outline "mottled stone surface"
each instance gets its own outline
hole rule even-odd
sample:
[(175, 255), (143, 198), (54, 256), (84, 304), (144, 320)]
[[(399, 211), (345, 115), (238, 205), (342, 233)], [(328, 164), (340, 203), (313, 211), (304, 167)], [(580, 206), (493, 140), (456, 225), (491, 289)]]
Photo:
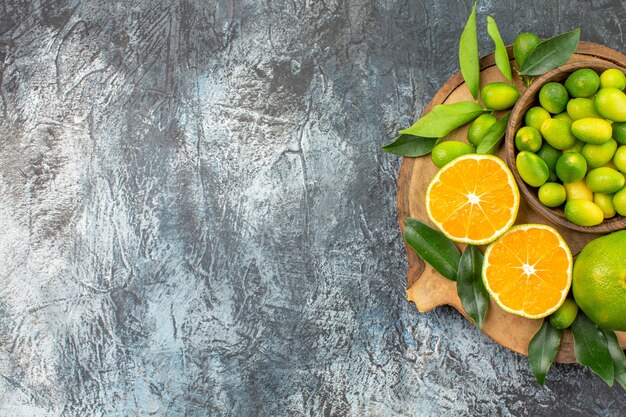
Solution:
[[(0, 5), (0, 260), (0, 416), (282, 416), (581, 415), (621, 416), (626, 412), (626, 395), (578, 366), (555, 366), (544, 389), (536, 386), (525, 358), (496, 345), (448, 307), (421, 315), (404, 298), (406, 260), (397, 224), (395, 197), (399, 159), (379, 151), (398, 129), (411, 123), (444, 81), (457, 70), (457, 40), (471, 5), (469, 1), (316, 0), (262, 1), (153, 1), (3, 0)], [(621, 1), (479, 2), (481, 52), (492, 49), (484, 25), (487, 14), (495, 15), (506, 43), (521, 31), (536, 31), (545, 37), (581, 25), (583, 39), (604, 43), (623, 52), (626, 11)]]

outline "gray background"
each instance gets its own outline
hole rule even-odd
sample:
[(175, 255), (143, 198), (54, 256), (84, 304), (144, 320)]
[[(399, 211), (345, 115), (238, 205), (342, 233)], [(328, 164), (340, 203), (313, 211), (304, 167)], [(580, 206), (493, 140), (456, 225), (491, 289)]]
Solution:
[[(496, 345), (448, 307), (421, 315), (405, 299), (405, 255), (397, 224), (395, 198), (399, 158), (380, 152), (398, 129), (408, 126), (456, 68), (457, 40), (470, 9), (470, 1), (291, 0), (287, 1), (145, 1), (3, 0), (0, 6), (0, 232), (0, 416), (185, 416), (279, 416), (582, 415), (625, 415), (626, 395), (578, 366), (554, 366), (545, 387), (537, 387), (525, 358)], [(538, 1), (517, 2), (481, 1), (478, 10), (481, 53), (492, 49), (486, 33), (486, 15), (494, 15), (507, 44), (522, 30), (548, 36), (580, 26), (583, 40), (598, 41), (623, 52), (626, 11), (621, 1)]]

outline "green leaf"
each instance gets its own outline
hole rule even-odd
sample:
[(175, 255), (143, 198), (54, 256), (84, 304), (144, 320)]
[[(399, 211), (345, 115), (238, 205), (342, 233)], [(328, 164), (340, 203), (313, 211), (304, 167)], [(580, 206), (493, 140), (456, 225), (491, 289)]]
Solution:
[(532, 371), (538, 383), (543, 385), (550, 368), (560, 348), (563, 332), (552, 327), (548, 320), (544, 319), (542, 325), (529, 343), (528, 352), (528, 357)]
[(495, 49), (495, 53), (494, 51), (496, 65), (502, 74), (512, 83), (512, 76), (509, 58), (505, 45), (502, 39), (495, 21), (490, 15), (487, 19), (488, 23), (487, 30), (494, 43)]
[(507, 113), (489, 128), (485, 135), (481, 141), (477, 146), (476, 153), (481, 154), (494, 154), (496, 151), (506, 131), (507, 124), (511, 113)]
[(460, 38), (459, 47), (459, 61), (462, 75), (468, 88), (475, 99), (478, 99), (479, 82), (480, 70), (479, 66), (478, 45), (476, 27), (476, 3), (475, 3)]
[(409, 218), (405, 220), (404, 237), (406, 241), (417, 253), (422, 259), (428, 263), (443, 276), (451, 280), (456, 280), (459, 261), (461, 257), (460, 251), (453, 242), (440, 232), (417, 220)]
[(623, 350), (614, 332), (602, 329), (603, 333), (606, 338), (608, 345), (609, 351), (611, 355), (613, 361), (614, 367), (614, 375), (615, 379), (621, 386), (626, 391), (626, 358)]
[(613, 386), (614, 376), (614, 369), (613, 360), (609, 350), (607, 340), (601, 329), (586, 316), (583, 312), (579, 310), (578, 314), (571, 327), (574, 338), (574, 347), (575, 355), (579, 363), (588, 366), (591, 370), (602, 378), (609, 386)]
[(425, 155), (431, 152), (435, 145), (438, 139), (436, 138), (431, 138), (421, 137), (404, 134), (402, 134), (394, 141), (382, 147), (383, 150), (389, 153), (409, 157), (417, 157)]
[(402, 135), (408, 135), (433, 138), (440, 138), (446, 135), (452, 131), (472, 121), (487, 110), (477, 103), (464, 101), (466, 102), (458, 102), (450, 104), (441, 104), (434, 107), (431, 111), (421, 118), (410, 127), (399, 132)]
[(545, 73), (566, 63), (576, 49), (580, 38), (580, 28), (575, 30), (561, 34), (540, 43), (530, 54), (523, 63), (520, 74), (530, 76), (537, 76)]
[(482, 273), (483, 255), (479, 249), (472, 245), (468, 245), (462, 255), (458, 266), (457, 283), (457, 292), (462, 302), (464, 310), (474, 321), (479, 328), (483, 326), (489, 303), (489, 295), (484, 285), (482, 278)]

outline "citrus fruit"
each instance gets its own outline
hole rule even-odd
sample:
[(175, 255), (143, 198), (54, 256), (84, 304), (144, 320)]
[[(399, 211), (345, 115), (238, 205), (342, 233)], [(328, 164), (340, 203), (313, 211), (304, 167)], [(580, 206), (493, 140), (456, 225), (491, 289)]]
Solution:
[(576, 140), (574, 144), (570, 147), (563, 149), (563, 153), (571, 152), (582, 153), (583, 147), (584, 149), (585, 142), (578, 140)]
[(568, 101), (567, 108), (567, 112), (573, 121), (585, 118), (598, 118), (600, 117), (596, 111), (592, 100), (587, 98), (575, 98)]
[(567, 183), (563, 184), (566, 191), (566, 197), (567, 201), (576, 200), (582, 200), (593, 201), (593, 193), (588, 187), (584, 179), (575, 182)]
[(550, 317), (550, 322), (553, 327), (557, 329), (562, 330), (568, 328), (572, 324), (576, 317), (578, 312), (578, 307), (574, 300), (568, 298), (564, 302)]
[(612, 330), (626, 331), (626, 282), (624, 278), (626, 274), (626, 231), (618, 231), (593, 240), (584, 247), (576, 259), (573, 270), (573, 295), (580, 309), (594, 322), (603, 329)]
[(581, 153), (585, 158), (589, 167), (596, 168), (604, 165), (612, 159), (617, 149), (617, 142), (611, 138), (610, 140), (602, 144), (597, 145), (593, 144), (585, 144), (582, 149)]
[(619, 171), (623, 173), (626, 173), (626, 146), (624, 145), (623, 145), (616, 149), (612, 160), (614, 164)]
[(516, 158), (516, 166), (520, 176), (524, 182), (534, 187), (538, 187), (544, 184), (547, 180), (549, 176), (549, 170), (546, 163), (543, 160), (533, 153), (526, 151), (521, 151)]
[[(625, 177), (620, 172), (608, 167), (600, 167), (592, 170), (587, 173), (586, 179), (587, 187), (594, 192), (606, 193), (610, 194), (619, 191), (625, 184)], [(558, 164), (557, 166), (557, 174), (558, 172)]]
[(549, 171), (548, 181), (555, 181), (557, 178), (555, 169), (557, 161), (561, 154), (560, 150), (557, 150), (548, 144), (544, 142), (539, 151), (536, 152), (536, 155), (540, 157), (544, 161), (548, 167)]
[(566, 191), (563, 185), (558, 183), (551, 182), (547, 182), (539, 188), (538, 197), (541, 203), (548, 207), (557, 207), (564, 203), (566, 199)]
[(531, 108), (526, 112), (525, 119), (525, 123), (527, 126), (531, 126), (540, 131), (542, 125), (544, 121), (551, 118), (550, 113), (541, 107), (537, 106)]
[(626, 87), (626, 75), (621, 71), (617, 69), (613, 68), (604, 71), (600, 76), (600, 85), (602, 88), (607, 87), (613, 87), (622, 90)]
[(577, 138), (587, 143), (598, 144), (604, 143), (611, 139), (612, 133), (612, 126), (608, 121), (598, 118), (585, 118), (574, 121), (571, 126), (571, 133)]
[(561, 181), (565, 183), (574, 182), (584, 178), (587, 168), (587, 163), (585, 159), (581, 154), (574, 152), (566, 152), (561, 155), (558, 160), (556, 166), (556, 174)]
[(564, 209), (565, 218), (572, 223), (582, 226), (592, 226), (600, 224), (604, 218), (604, 214), (601, 208), (591, 201), (579, 199), (568, 200)]
[(470, 126), (468, 132), (468, 141), (472, 144), (476, 146), (478, 145), (492, 125), (496, 123), (497, 119), (491, 114), (483, 114), (473, 121)]
[(541, 87), (539, 94), (539, 102), (544, 109), (553, 114), (561, 113), (566, 107), (569, 98), (567, 90), (563, 85), (556, 82), (550, 82)]
[(501, 82), (493, 82), (484, 86), (481, 91), (481, 98), (484, 105), (488, 108), (494, 110), (504, 110), (512, 107), (520, 96), (519, 91), (513, 86), (509, 84)]
[(616, 212), (622, 216), (626, 216), (626, 187), (624, 187), (624, 188), (620, 190), (613, 195), (613, 204), (616, 211)]
[(515, 220), (519, 206), (519, 192), (512, 173), (501, 159), (490, 155), (479, 155), (473, 154), (459, 157), (442, 168), (435, 176), (428, 186), (425, 197), (427, 213), (431, 220), (446, 236), (454, 241), (475, 244), (485, 244), (494, 240), (510, 228)]
[(600, 207), (604, 214), (605, 219), (611, 218), (615, 216), (616, 212), (613, 202), (613, 195), (609, 194), (601, 193), (594, 193), (593, 198), (593, 202), (599, 207)]
[(613, 137), (619, 144), (624, 145), (626, 144), (626, 122), (616, 122), (612, 124), (613, 133)]
[(576, 137), (570, 132), (570, 124), (565, 121), (551, 118), (544, 121), (540, 130), (542, 137), (553, 147), (560, 150), (569, 148), (576, 143)]
[(442, 167), (451, 161), (463, 155), (474, 153), (476, 151), (472, 146), (460, 141), (446, 141), (438, 144), (432, 149), (431, 156), (432, 160), (435, 165), (440, 168)]
[(518, 150), (523, 151), (529, 151), (534, 152), (538, 151), (541, 147), (542, 143), (542, 139), (541, 135), (538, 130), (530, 126), (525, 126), (518, 130), (515, 136), (515, 144)]
[(569, 75), (564, 84), (571, 97), (588, 97), (594, 94), (597, 90), (600, 84), (600, 76), (594, 71), (590, 69), (579, 69)]
[(520, 68), (522, 67), (526, 59), (541, 41), (537, 35), (530, 33), (522, 33), (515, 39), (513, 47), (514, 56)]
[(613, 87), (607, 87), (599, 90), (594, 99), (594, 105), (598, 113), (605, 118), (617, 122), (626, 122), (626, 95), (624, 92)]
[(550, 226), (537, 224), (516, 225), (499, 239), (488, 246), (484, 254), (483, 269), (483, 281), (487, 290), (497, 304), (507, 312), (532, 319), (536, 319), (548, 316), (559, 308), (565, 300), (571, 285), (572, 256), (569, 248), (557, 231)]

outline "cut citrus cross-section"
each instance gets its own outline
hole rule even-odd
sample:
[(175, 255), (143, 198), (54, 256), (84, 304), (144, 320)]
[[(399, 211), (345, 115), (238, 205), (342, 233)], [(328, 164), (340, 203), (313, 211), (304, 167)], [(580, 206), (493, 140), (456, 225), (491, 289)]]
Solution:
[(531, 224), (515, 226), (499, 239), (488, 246), (484, 254), (483, 271), (483, 280), (486, 288), (496, 303), (507, 312), (532, 319), (543, 318), (557, 310), (564, 302), (571, 286), (572, 276), (572, 257), (569, 247), (556, 230), (546, 225)]
[(445, 165), (435, 176), (427, 188), (426, 197), (426, 206), (428, 215), (434, 224), (452, 241), (474, 244), (484, 244), (492, 242), (509, 229), (515, 221), (519, 206), (519, 192), (512, 173), (501, 159), (493, 156), (472, 154), (460, 157)]

